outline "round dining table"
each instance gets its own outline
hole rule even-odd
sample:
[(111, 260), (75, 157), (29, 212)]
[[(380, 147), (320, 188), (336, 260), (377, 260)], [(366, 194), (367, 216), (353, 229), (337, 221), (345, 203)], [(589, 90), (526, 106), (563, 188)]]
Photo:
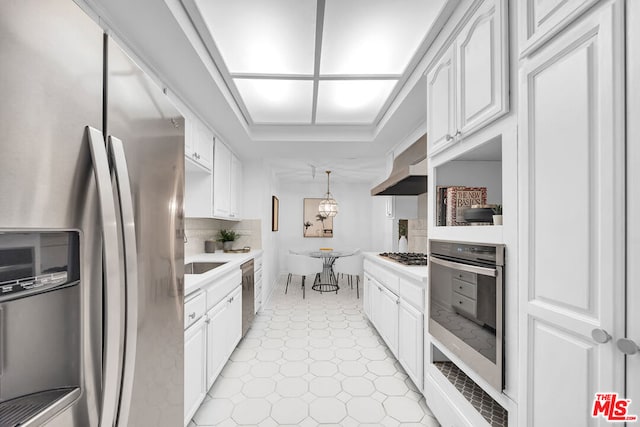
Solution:
[(336, 260), (341, 257), (353, 256), (358, 250), (311, 250), (295, 251), (291, 250), (292, 253), (299, 255), (309, 256), (315, 258), (321, 258), (323, 262), (323, 268), (321, 273), (312, 286), (313, 290), (320, 292), (338, 292), (339, 288), (337, 276), (333, 270), (333, 266)]

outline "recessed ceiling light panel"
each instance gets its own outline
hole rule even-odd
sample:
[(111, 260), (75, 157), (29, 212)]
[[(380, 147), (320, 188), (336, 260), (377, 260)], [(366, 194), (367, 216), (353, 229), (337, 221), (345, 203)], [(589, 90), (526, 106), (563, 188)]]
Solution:
[(314, 59), (316, 8), (316, 0), (195, 0), (196, 5), (230, 73), (273, 74), (313, 74), (314, 66)]
[(319, 82), (318, 93), (318, 100), (316, 118), (316, 123), (356, 123), (371, 124), (374, 120), (387, 99), (397, 81), (393, 80), (327, 80)]
[(253, 121), (260, 124), (281, 123), (311, 123), (311, 116), (313, 92), (313, 82), (309, 80), (249, 79), (234, 79), (235, 84)]
[(342, 75), (402, 74), (431, 27), (446, 0), (326, 0), (320, 70), (321, 75), (337, 74)]

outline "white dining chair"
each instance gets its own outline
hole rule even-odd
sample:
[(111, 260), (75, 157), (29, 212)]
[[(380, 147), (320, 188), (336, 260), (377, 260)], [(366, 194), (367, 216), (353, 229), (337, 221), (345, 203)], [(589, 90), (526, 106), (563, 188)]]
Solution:
[(336, 277), (341, 274), (347, 275), (348, 284), (349, 284), (353, 290), (353, 280), (355, 276), (357, 298), (359, 298), (359, 285), (360, 277), (364, 275), (363, 266), (363, 256), (360, 251), (356, 251), (353, 255), (339, 258), (336, 260), (333, 267)]
[(314, 258), (308, 256), (289, 253), (287, 257), (287, 266), (288, 274), (285, 292), (287, 294), (289, 285), (294, 275), (301, 276), (302, 280), (301, 284), (303, 293), (303, 300), (305, 297), (305, 278), (308, 276), (313, 276), (315, 281), (319, 280), (320, 274), (322, 270), (322, 259)]

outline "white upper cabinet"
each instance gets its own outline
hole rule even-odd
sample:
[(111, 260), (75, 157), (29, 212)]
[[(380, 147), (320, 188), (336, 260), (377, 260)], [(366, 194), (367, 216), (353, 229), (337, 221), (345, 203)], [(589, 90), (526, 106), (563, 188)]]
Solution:
[[(522, 367), (527, 370), (521, 377), (527, 381), (526, 394), (518, 406), (526, 409), (526, 426), (567, 425), (606, 425), (605, 421), (591, 418), (594, 394), (603, 391), (624, 393), (624, 356), (616, 347), (616, 340), (624, 335), (625, 236), (624, 159), (624, 34), (623, 1), (606, 1), (523, 61), (520, 70), (519, 154), (520, 237), (520, 281), (525, 287), (518, 292), (523, 297), (520, 314)], [(576, 394), (567, 390), (582, 390)]]
[(215, 142), (214, 153), (214, 178), (213, 215), (219, 217), (230, 217), (230, 213), (231, 203), (230, 199), (231, 183), (231, 161), (232, 155), (230, 150), (219, 140)]
[(453, 142), (453, 136), (455, 132), (455, 79), (456, 81), (454, 62), (454, 48), (452, 45), (444, 54), (427, 75), (427, 86), (428, 102), (427, 110), (428, 140), (431, 148), (440, 150), (445, 148), (448, 144)]
[(213, 166), (213, 147), (214, 135), (205, 125), (195, 118), (188, 118), (185, 130), (185, 157), (200, 166), (210, 171)]
[(509, 107), (508, 53), (507, 4), (505, 0), (484, 0), (474, 12), (450, 46), (427, 73), (427, 128), (430, 157), (493, 121), (507, 112)]
[(518, 34), (520, 55), (524, 56), (529, 54), (571, 22), (588, 8), (596, 3), (599, 0), (522, 0), (518, 6)]
[(230, 189), (230, 218), (240, 218), (240, 200), (242, 196), (242, 165), (236, 156), (232, 154), (231, 157), (231, 171), (230, 178), (231, 176)]

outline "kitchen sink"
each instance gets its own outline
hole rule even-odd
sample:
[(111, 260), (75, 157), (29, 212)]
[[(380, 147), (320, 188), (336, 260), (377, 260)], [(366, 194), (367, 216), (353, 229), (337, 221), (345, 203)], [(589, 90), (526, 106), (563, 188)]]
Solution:
[(202, 274), (207, 272), (213, 269), (221, 266), (227, 263), (225, 262), (191, 262), (193, 263), (186, 264), (184, 274)]

